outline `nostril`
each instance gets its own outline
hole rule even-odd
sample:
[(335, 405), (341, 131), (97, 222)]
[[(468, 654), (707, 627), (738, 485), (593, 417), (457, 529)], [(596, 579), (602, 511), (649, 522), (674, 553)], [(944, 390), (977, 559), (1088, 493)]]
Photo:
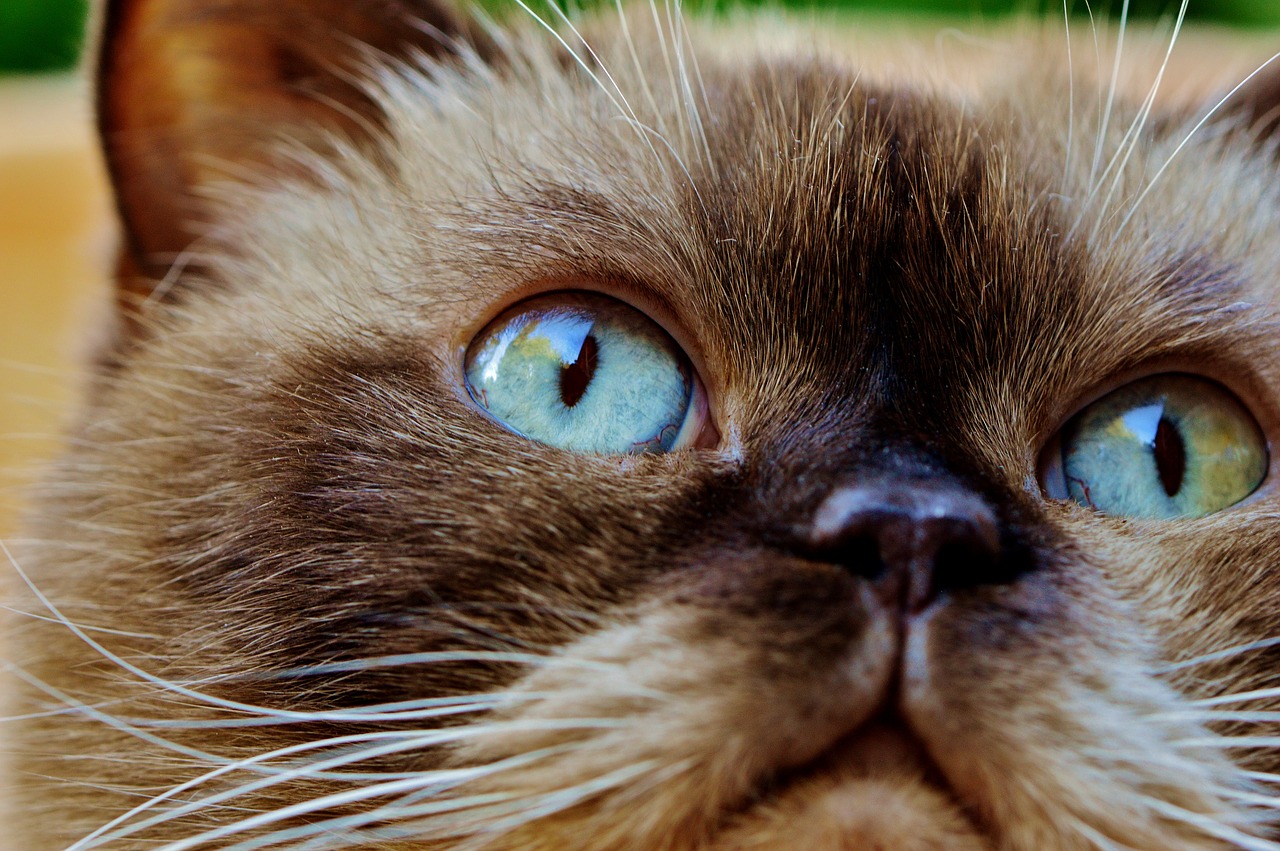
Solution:
[(949, 540), (941, 544), (934, 555), (932, 577), (932, 594), (936, 596), (951, 591), (980, 586), (1005, 584), (1017, 578), (1021, 571), (1016, 569), (997, 552), (972, 540)]
[(967, 587), (1013, 582), (1023, 571), (1010, 564), (1003, 551), (1001, 525), (992, 508), (979, 494), (947, 482), (882, 481), (834, 490), (816, 510), (806, 539), (809, 556), (844, 566), (850, 573), (874, 581), (893, 573), (902, 581), (891, 583), (904, 594), (904, 603), (915, 612), (925, 607), (939, 594)]
[(843, 567), (855, 575), (867, 579), (874, 580), (880, 578), (886, 572), (886, 565), (881, 555), (879, 541), (873, 535), (863, 534), (845, 538), (815, 554), (823, 560)]

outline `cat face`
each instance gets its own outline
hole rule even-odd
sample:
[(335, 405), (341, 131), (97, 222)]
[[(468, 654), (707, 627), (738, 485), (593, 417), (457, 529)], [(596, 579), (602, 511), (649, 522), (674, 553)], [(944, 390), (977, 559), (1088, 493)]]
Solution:
[(838, 54), (738, 50), (750, 40), (637, 16), (599, 20), (581, 41), (565, 23), (563, 43), (529, 25), (482, 31), (435, 7), (156, 2), (107, 5), (102, 123), (126, 232), (121, 326), (20, 562), (47, 617), (21, 623), (23, 847), (115, 846), (346, 848), (1265, 848), (1277, 610), (1275, 496), (1267, 447), (1275, 426), (1280, 364), (1272, 357), (1280, 219), (1265, 131), (1270, 87), (1259, 84), (1192, 133), (1204, 112), (1117, 99), (1105, 110), (1045, 57), (1065, 51), (1061, 35), (1021, 39), (1008, 55), (974, 50), (956, 77)]

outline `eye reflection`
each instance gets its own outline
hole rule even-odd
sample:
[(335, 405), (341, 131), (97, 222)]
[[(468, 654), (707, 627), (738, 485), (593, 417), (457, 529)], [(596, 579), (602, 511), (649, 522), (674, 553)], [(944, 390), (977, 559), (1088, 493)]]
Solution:
[(1255, 420), (1235, 397), (1215, 383), (1192, 375), (1164, 374), (1139, 380), (1116, 390), (1080, 411), (1063, 429), (1042, 474), (1042, 484), (1049, 497), (1071, 499), (1103, 513), (1148, 518), (1200, 517), (1226, 508), (1247, 497), (1263, 483), (1269, 463), (1266, 442)]
[(509, 310), (478, 335), (469, 348), (466, 367), (467, 388), (474, 400), (512, 430), (552, 446), (578, 452), (601, 454), (628, 454), (671, 451), (688, 431), (697, 431), (704, 406), (697, 405), (696, 383), (685, 355), (659, 326), (641, 312), (615, 299), (588, 293), (567, 293), (537, 298)]

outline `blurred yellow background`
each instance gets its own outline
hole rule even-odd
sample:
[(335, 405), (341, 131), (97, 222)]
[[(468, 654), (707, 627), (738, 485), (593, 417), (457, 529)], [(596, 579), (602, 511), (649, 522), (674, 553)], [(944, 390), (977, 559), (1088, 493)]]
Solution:
[(0, 80), (0, 536), (13, 535), (20, 496), (40, 464), (49, 458), (73, 401), (79, 367), (90, 350), (103, 317), (107, 273), (111, 266), (112, 230), (109, 200), (93, 137), (88, 87), (81, 79), (67, 78), (15, 78)]

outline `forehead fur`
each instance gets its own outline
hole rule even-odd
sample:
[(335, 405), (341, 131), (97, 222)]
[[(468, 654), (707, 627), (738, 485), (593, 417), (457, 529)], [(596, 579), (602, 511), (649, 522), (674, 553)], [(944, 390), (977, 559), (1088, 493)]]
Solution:
[[(1010, 68), (1000, 46), (976, 52), (961, 83), (926, 79), (890, 87), (881, 81), (902, 62), (883, 46), (850, 56), (813, 48), (788, 58), (727, 62), (698, 44), (660, 49), (644, 32), (627, 39), (604, 27), (584, 43), (512, 37), (504, 65), (402, 67), (381, 72), (370, 90), (389, 116), (387, 156), (311, 162), (321, 184), (276, 186), (247, 206), (270, 212), (229, 222), (222, 277), (242, 283), (234, 297), (279, 302), (338, 332), (354, 318), (419, 334), (451, 371), (470, 332), (530, 288), (597, 288), (623, 295), (653, 313), (702, 364), (729, 429), (799, 415), (793, 407), (811, 393), (810, 421), (850, 392), (872, 400), (897, 431), (927, 432), (968, 419), (988, 455), (1031, 443), (1089, 388), (1148, 362), (1198, 358), (1238, 364), (1257, 334), (1271, 331), (1279, 231), (1273, 161), (1227, 122), (1196, 126), (1207, 107), (1197, 103), (1151, 117), (1139, 100), (1162, 72), (1132, 73), (1107, 110), (1099, 89), (1071, 82), (1061, 33), (1029, 34), (1028, 67)], [(1270, 377), (1270, 363), (1250, 366)]]

